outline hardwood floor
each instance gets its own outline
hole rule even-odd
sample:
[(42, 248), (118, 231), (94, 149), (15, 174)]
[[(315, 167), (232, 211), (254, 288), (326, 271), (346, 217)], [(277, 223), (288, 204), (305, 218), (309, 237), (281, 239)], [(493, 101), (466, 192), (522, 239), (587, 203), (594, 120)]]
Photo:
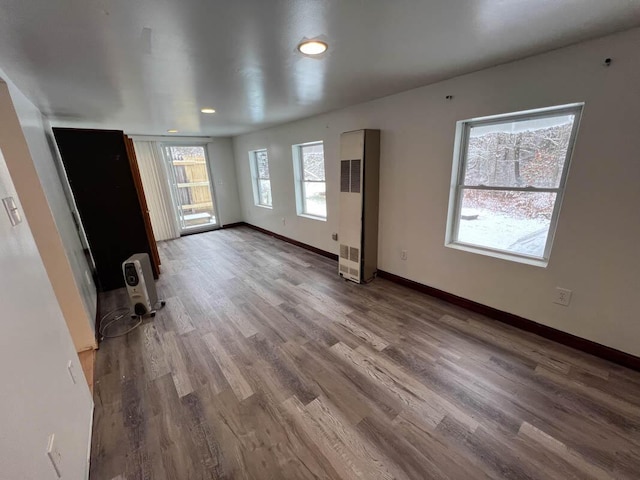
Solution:
[[(335, 262), (244, 227), (195, 235), (159, 244), (164, 272), (157, 285), (168, 306), (127, 336), (104, 341), (96, 356), (95, 409), (91, 469), (91, 479), (379, 479), (638, 479), (640, 470), (640, 374), (515, 329), (381, 279), (362, 287), (339, 279)], [(103, 311), (127, 304), (123, 290), (102, 297)]]

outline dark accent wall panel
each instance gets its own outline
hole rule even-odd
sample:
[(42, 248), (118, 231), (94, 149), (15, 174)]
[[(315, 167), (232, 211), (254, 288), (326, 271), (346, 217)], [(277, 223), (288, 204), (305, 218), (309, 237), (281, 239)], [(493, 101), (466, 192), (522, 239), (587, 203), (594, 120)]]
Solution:
[(96, 266), (100, 290), (111, 290), (124, 286), (121, 263), (134, 253), (145, 253), (152, 254), (145, 228), (144, 221), (128, 158), (123, 132), (119, 131), (89, 130), (54, 128), (54, 133), (62, 159)]

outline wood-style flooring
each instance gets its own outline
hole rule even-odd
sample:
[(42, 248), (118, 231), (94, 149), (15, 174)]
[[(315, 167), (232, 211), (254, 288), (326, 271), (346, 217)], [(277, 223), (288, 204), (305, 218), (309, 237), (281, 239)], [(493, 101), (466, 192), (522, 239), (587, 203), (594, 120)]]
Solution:
[[(91, 480), (291, 479), (640, 479), (640, 374), (488, 319), (381, 279), (363, 287), (339, 279), (335, 262), (244, 227), (195, 235), (159, 244), (164, 269), (157, 288), (168, 306), (127, 336), (103, 341), (96, 357), (95, 408), (91, 465)], [(122, 290), (101, 297), (102, 312), (127, 304)]]

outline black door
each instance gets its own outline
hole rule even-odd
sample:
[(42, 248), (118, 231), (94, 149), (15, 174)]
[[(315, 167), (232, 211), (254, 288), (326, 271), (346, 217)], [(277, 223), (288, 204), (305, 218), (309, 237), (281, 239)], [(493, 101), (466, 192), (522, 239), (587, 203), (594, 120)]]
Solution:
[(123, 132), (119, 131), (87, 130), (59, 128), (54, 128), (54, 133), (88, 241), (95, 262), (100, 290), (110, 290), (124, 286), (122, 263), (133, 253), (151, 253), (143, 218), (127, 154)]

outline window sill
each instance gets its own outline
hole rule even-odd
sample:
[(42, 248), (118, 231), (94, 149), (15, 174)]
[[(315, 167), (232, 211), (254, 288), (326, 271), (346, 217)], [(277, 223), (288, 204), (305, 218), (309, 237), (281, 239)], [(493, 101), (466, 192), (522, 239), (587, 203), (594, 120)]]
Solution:
[(256, 204), (254, 204), (254, 206), (267, 209), (273, 209), (273, 207), (268, 205)]
[(522, 256), (501, 251), (487, 249), (470, 245), (457, 243), (446, 243), (445, 246), (449, 248), (460, 250), (468, 252), (492, 257), (510, 261), (534, 266), (544, 268), (548, 267), (548, 260)]
[(327, 218), (325, 217), (316, 216), (307, 214), (299, 213), (298, 212), (298, 216), (314, 220), (327, 222)]

